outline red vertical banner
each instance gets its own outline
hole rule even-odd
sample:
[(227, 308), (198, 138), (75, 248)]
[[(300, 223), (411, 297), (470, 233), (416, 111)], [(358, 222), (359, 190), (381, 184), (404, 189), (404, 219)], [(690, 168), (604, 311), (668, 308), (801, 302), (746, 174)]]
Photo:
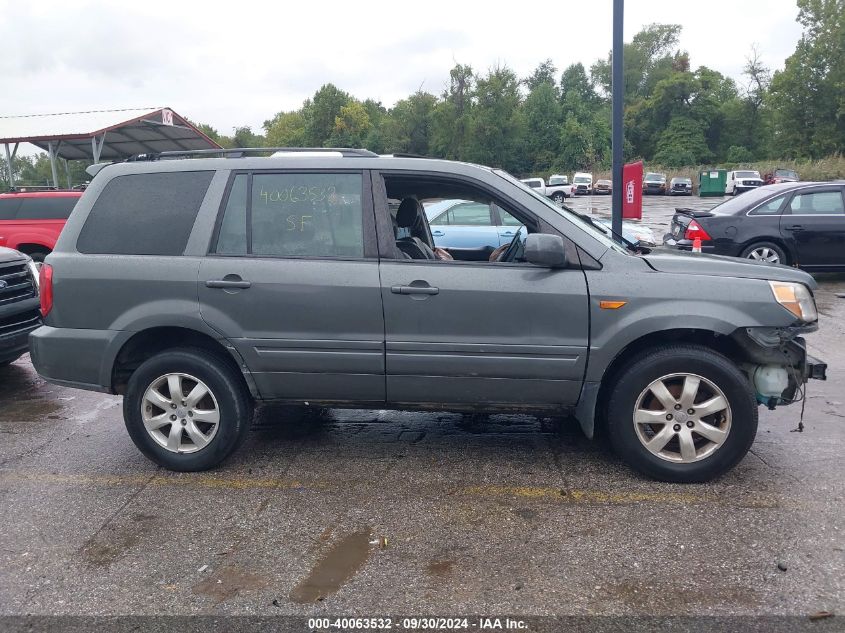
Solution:
[(642, 195), (643, 161), (623, 165), (622, 217), (630, 219), (642, 219)]

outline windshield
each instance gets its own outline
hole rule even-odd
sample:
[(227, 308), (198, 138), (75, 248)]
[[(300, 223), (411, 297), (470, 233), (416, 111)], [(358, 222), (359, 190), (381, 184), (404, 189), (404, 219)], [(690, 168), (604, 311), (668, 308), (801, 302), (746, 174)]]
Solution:
[(523, 182), (532, 188), (539, 188), (541, 185), (540, 181), (536, 180), (525, 180)]
[(560, 207), (548, 198), (538, 193), (528, 186), (505, 171), (500, 169), (493, 169), (492, 172), (511, 183), (516, 185), (528, 193), (547, 207), (551, 209), (589, 234), (602, 244), (619, 252), (628, 254), (627, 250), (603, 231), (590, 225), (569, 209), (565, 207)]
[(549, 185), (563, 185), (567, 184), (567, 177), (554, 176), (549, 179)]
[(755, 171), (735, 171), (735, 177), (740, 178), (759, 178), (759, 173)]
[(792, 178), (797, 180), (798, 178), (797, 172), (790, 170), (783, 169), (779, 169), (775, 171), (775, 176), (787, 178)]
[(665, 181), (665, 175), (654, 173), (647, 173), (644, 179), (646, 181), (658, 181), (660, 182)]
[(691, 179), (689, 178), (673, 178), (672, 181), (673, 183), (682, 184), (691, 184)]
[(591, 178), (586, 176), (575, 176), (574, 179), (573, 179), (575, 183), (587, 183), (591, 182)]

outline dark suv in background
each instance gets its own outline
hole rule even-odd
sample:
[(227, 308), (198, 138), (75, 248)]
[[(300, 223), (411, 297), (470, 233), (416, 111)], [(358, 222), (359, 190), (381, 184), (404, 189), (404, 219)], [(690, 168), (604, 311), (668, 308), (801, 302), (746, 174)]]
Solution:
[(0, 367), (10, 364), (28, 350), (28, 335), (41, 324), (39, 309), (38, 280), (38, 272), (31, 258), (17, 251), (0, 247)]
[[(140, 450), (161, 466), (186, 471), (212, 468), (237, 448), (247, 434), (255, 401), (278, 401), (365, 408), (512, 411), (575, 415), (589, 437), (602, 424), (617, 452), (633, 467), (655, 478), (683, 482), (708, 480), (741, 461), (756, 436), (759, 403), (772, 408), (797, 401), (807, 378), (824, 378), (825, 365), (808, 356), (801, 335), (817, 328), (813, 278), (799, 270), (707, 256), (661, 253), (614, 241), (588, 217), (571, 213), (501, 170), (444, 160), (379, 156), (365, 150), (308, 150), (261, 157), (179, 159), (179, 154), (106, 166), (94, 178), (41, 271), (44, 324), (30, 336), (33, 363), (40, 374), (54, 383), (123, 395), (125, 427)], [(510, 241), (481, 260), (461, 249), (436, 248), (423, 204), (444, 198), (494, 205), (514, 217), (519, 227)]]

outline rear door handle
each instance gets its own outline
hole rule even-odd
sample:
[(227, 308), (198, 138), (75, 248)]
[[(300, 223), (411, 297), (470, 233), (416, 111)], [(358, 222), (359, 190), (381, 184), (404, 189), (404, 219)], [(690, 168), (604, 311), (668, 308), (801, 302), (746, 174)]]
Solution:
[(445, 235), (444, 231), (436, 230), (432, 232), (432, 236), (441, 237)]
[(804, 227), (801, 225), (792, 225), (787, 227), (787, 230), (798, 232), (799, 231), (803, 231)]
[(390, 291), (394, 294), (409, 295), (435, 295), (439, 294), (439, 288), (428, 286), (392, 286)]
[(243, 280), (228, 280), (224, 279), (222, 280), (210, 280), (206, 281), (206, 286), (209, 288), (219, 288), (226, 289), (230, 288), (243, 289), (251, 288), (251, 282)]

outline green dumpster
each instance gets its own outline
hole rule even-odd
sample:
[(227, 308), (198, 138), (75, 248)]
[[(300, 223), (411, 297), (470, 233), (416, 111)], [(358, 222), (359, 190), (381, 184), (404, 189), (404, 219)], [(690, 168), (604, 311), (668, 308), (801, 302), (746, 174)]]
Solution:
[(699, 197), (705, 197), (724, 196), (725, 192), (727, 172), (725, 169), (708, 169), (700, 171), (699, 177)]

